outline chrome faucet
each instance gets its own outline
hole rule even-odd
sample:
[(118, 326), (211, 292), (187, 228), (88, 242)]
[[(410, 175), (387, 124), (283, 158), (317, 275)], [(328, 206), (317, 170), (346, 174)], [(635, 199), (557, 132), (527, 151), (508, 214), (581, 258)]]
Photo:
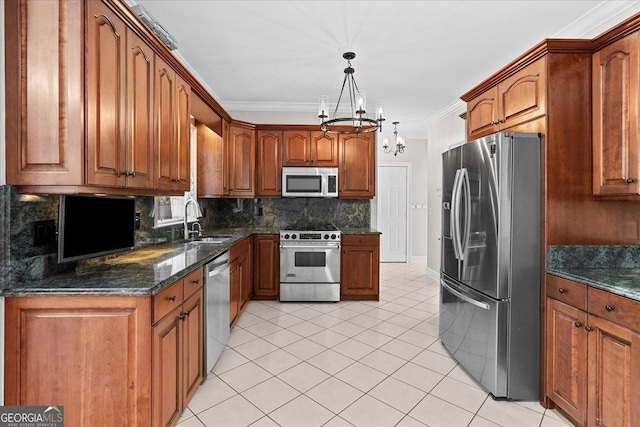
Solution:
[(196, 217), (199, 218), (202, 216), (198, 203), (195, 199), (189, 198), (185, 204), (185, 208), (183, 221), (184, 227), (184, 239), (189, 240), (192, 234), (196, 234), (201, 235), (201, 227), (198, 221), (194, 222), (192, 227), (195, 228), (196, 223), (198, 226), (198, 231), (193, 230), (189, 230), (188, 225), (188, 206), (192, 203), (194, 203), (196, 208)]

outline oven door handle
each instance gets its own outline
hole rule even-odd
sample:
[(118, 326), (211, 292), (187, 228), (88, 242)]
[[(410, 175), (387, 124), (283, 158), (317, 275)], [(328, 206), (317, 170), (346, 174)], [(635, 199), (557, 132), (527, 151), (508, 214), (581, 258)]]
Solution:
[(291, 244), (293, 245), (281, 244), (280, 249), (340, 249), (340, 243), (336, 242), (329, 242), (329, 243), (318, 245), (301, 245)]

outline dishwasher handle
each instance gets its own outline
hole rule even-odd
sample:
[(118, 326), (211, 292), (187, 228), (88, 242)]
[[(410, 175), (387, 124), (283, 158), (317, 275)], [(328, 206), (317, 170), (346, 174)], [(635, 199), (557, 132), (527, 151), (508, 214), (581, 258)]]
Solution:
[(207, 265), (208, 274), (207, 272), (208, 277), (213, 277), (221, 274), (224, 270), (228, 268), (229, 263), (229, 259), (228, 252), (214, 259), (211, 263)]

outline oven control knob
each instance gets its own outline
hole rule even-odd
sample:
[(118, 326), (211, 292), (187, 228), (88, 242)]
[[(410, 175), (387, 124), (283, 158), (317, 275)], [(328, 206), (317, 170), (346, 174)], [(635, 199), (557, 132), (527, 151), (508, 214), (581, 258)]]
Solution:
[(331, 237), (331, 239), (336, 239), (337, 238), (336, 234), (332, 234)]
[(292, 234), (291, 238), (294, 239), (298, 238), (297, 237), (297, 235), (296, 234)]
[(329, 239), (329, 235), (327, 234), (325, 234), (324, 237), (325, 240), (328, 240)]
[(285, 234), (284, 237), (284, 239), (289, 239), (290, 235), (289, 237), (289, 234)]

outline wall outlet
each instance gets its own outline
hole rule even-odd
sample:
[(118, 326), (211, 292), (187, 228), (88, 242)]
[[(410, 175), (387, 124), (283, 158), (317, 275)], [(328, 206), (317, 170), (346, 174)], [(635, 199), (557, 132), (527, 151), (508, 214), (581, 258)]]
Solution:
[(258, 216), (263, 216), (263, 209), (262, 207), (258, 207)]
[(33, 222), (33, 246), (41, 246), (52, 243), (55, 243), (57, 239), (57, 232), (55, 222), (54, 220), (44, 220), (42, 221), (37, 221)]
[(136, 212), (135, 215), (134, 229), (137, 230), (139, 230), (141, 226), (141, 214), (140, 212)]

